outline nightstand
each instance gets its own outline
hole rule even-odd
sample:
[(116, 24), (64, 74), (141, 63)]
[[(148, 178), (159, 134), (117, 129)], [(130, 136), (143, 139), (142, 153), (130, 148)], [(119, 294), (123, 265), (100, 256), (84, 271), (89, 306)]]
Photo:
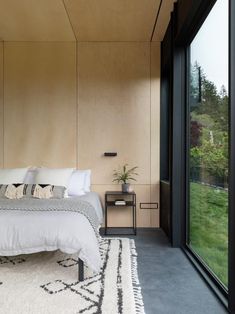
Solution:
[[(116, 233), (111, 233), (107, 231), (110, 229), (119, 229), (121, 228), (127, 230), (131, 230), (131, 232), (127, 233), (121, 233), (124, 235), (136, 235), (136, 194), (133, 190), (133, 192), (125, 193), (121, 191), (106, 191), (105, 196), (105, 235), (116, 235)], [(132, 227), (108, 227), (107, 223), (108, 219), (108, 209), (111, 207), (119, 207), (120, 209), (124, 207), (131, 207), (132, 209)]]

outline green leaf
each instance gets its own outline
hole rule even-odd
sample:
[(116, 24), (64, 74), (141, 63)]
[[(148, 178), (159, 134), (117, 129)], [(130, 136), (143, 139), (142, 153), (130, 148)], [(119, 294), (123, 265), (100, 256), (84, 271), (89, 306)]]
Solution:
[(113, 171), (113, 182), (117, 182), (119, 183), (121, 182), (126, 183), (130, 180), (136, 181), (136, 179), (132, 176), (136, 176), (139, 174), (136, 171), (136, 170), (138, 167), (136, 166), (129, 169), (128, 168), (128, 164), (124, 164), (121, 169), (120, 165), (119, 168), (119, 169)]

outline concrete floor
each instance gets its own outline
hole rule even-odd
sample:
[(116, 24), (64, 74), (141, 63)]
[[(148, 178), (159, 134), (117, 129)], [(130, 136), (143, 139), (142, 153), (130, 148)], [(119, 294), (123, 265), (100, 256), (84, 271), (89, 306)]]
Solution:
[(225, 309), (217, 299), (205, 283), (180, 249), (171, 247), (163, 231), (159, 229), (145, 230), (141, 229), (136, 237), (134, 237), (137, 249), (138, 257), (138, 270), (144, 301), (146, 314), (220, 314), (227, 313)]

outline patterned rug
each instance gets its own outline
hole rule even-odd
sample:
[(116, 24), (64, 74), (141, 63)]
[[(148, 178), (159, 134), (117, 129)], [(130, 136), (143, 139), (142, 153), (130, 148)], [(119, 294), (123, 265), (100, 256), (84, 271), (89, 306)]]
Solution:
[(82, 282), (78, 282), (78, 264), (76, 255), (67, 255), (58, 251), (54, 252), (45, 252), (36, 254), (11, 257), (0, 257), (0, 312), (4, 314), (75, 314), (79, 313), (90, 314), (140, 314), (144, 313), (144, 309), (137, 271), (137, 257), (134, 240), (124, 238), (120, 239), (116, 238), (108, 239), (106, 238), (101, 240), (100, 250), (102, 257), (102, 268), (100, 273), (93, 276), (85, 266), (85, 280)]

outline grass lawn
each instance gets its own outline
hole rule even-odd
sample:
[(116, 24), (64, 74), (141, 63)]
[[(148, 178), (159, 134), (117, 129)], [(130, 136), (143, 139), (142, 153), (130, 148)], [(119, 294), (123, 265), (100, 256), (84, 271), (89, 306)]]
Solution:
[(220, 189), (218, 189), (200, 184), (191, 182), (190, 185), (190, 245), (196, 253), (198, 253), (222, 282), (227, 286), (228, 282), (228, 276), (227, 272), (228, 268), (228, 192)]

